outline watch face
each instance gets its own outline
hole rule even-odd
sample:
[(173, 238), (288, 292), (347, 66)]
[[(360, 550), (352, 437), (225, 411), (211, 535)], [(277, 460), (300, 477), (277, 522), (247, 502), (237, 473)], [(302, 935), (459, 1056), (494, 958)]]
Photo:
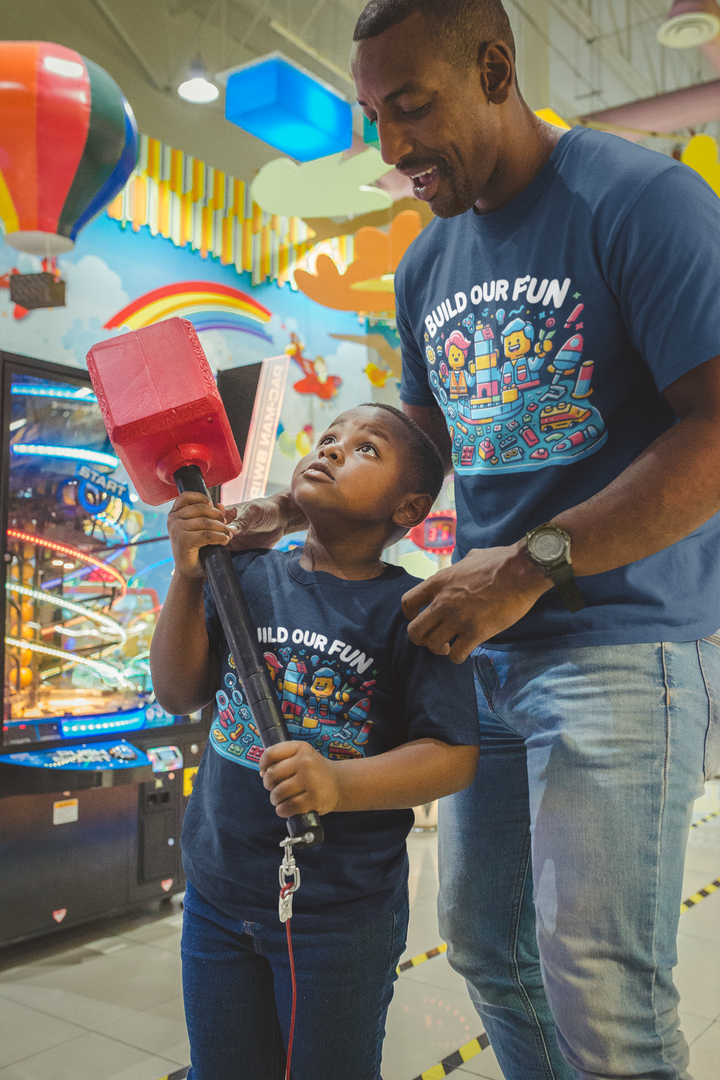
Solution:
[(541, 533), (533, 538), (531, 543), (532, 553), (539, 559), (544, 562), (552, 562), (560, 558), (564, 555), (566, 548), (565, 540), (554, 532), (548, 531)]

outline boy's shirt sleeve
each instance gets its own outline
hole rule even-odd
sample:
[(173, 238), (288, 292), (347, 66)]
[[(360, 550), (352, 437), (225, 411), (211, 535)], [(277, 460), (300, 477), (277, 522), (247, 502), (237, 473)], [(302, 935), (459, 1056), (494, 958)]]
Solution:
[(427, 648), (414, 645), (407, 635), (407, 623), (403, 623), (399, 631), (395, 660), (399, 693), (405, 712), (409, 741), (425, 738), (432, 738), (454, 745), (479, 745), (480, 737), (477, 704), (474, 681), (474, 665), (471, 657), (458, 666), (446, 656), (436, 655)]

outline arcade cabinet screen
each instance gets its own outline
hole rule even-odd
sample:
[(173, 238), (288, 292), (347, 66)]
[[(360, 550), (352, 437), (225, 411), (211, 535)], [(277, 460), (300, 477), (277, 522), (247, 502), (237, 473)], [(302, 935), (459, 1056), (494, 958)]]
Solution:
[(68, 379), (27, 373), (6, 364), (3, 395), (9, 394), (9, 443), (6, 435), (2, 483), (8, 523), (5, 544), (5, 656), (3, 745), (6, 749), (66, 739), (77, 739), (199, 721), (199, 713), (189, 717), (170, 717), (155, 700), (149, 672), (149, 650), (153, 631), (170, 581), (172, 562), (166, 526), (167, 507), (148, 507), (141, 502), (109, 442), (95, 396), (86, 375), (68, 370)]

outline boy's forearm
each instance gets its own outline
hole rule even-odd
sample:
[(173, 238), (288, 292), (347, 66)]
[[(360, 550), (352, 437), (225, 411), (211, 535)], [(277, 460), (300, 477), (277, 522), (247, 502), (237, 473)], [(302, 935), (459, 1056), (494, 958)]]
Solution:
[(339, 800), (335, 811), (359, 811), (409, 808), (420, 805), (463, 789), (471, 783), (476, 773), (479, 750), (477, 746), (456, 746), (428, 738), (411, 742), (385, 753), (368, 758), (334, 762), (339, 790)]
[(153, 685), (158, 701), (169, 713), (182, 714), (199, 710), (210, 700), (214, 691), (211, 682), (213, 664), (206, 630), (203, 597), (204, 580), (187, 578), (175, 572), (151, 644), (150, 660)]

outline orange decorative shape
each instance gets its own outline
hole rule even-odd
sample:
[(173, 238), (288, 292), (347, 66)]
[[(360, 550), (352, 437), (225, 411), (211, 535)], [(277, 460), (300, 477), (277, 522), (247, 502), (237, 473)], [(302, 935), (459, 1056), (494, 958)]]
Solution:
[(295, 270), (296, 285), (309, 297), (324, 306), (339, 310), (376, 312), (394, 310), (395, 306), (394, 294), (382, 291), (351, 288), (358, 283), (375, 280), (394, 272), (407, 249), (422, 229), (421, 217), (415, 210), (404, 211), (392, 220), (388, 234), (374, 227), (364, 227), (357, 232), (355, 239), (355, 258), (342, 275), (329, 255), (318, 255), (315, 274), (301, 270)]

